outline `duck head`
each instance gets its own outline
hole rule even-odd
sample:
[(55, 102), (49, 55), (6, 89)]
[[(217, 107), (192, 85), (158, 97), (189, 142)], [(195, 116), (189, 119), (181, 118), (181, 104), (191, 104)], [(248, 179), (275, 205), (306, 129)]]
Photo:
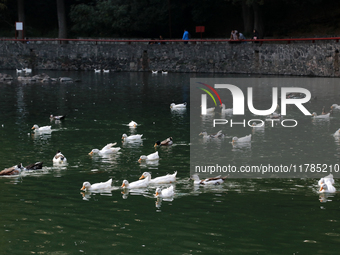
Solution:
[(140, 178), (139, 177), (140, 180), (145, 178), (149, 178), (150, 177), (151, 179), (151, 174), (148, 172), (144, 172)]
[(143, 155), (141, 156), (140, 157), (138, 161), (140, 163), (142, 161), (147, 159), (147, 156)]
[(121, 186), (123, 189), (124, 187), (127, 188), (129, 184), (129, 182), (127, 180), (123, 180), (123, 182)]
[(80, 190), (89, 190), (87, 189), (91, 188), (91, 184), (89, 182), (85, 182), (84, 181), (83, 186)]
[(93, 149), (89, 154), (89, 155), (93, 155), (95, 153), (99, 153), (99, 149)]
[(238, 141), (238, 138), (237, 137), (233, 137), (232, 140), (232, 144), (233, 144)]
[(161, 188), (157, 188), (156, 191), (155, 196), (158, 197), (161, 193)]

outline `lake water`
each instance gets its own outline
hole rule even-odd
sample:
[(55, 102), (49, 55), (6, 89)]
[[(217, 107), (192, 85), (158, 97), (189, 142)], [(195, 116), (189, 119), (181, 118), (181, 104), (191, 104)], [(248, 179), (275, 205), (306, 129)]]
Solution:
[[(223, 185), (211, 187), (195, 187), (190, 180), (190, 111), (170, 112), (170, 103), (188, 102), (190, 109), (190, 74), (182, 74), (117, 73), (99, 74), (88, 72), (45, 72), (52, 77), (66, 76), (82, 80), (78, 83), (34, 84), (0, 84), (0, 170), (22, 162), (24, 166), (37, 161), (44, 161), (44, 168), (39, 171), (25, 173), (17, 177), (0, 177), (0, 254), (194, 254), (337, 254), (340, 241), (339, 196), (335, 195), (318, 195), (317, 178), (243, 179), (229, 179)], [(315, 124), (309, 119), (303, 119), (313, 131), (313, 136), (319, 133), (327, 140), (319, 138), (314, 140), (303, 130), (293, 135), (304, 136), (308, 146), (295, 152), (290, 143), (282, 143), (268, 147), (256, 143), (246, 150), (247, 162), (258, 162), (265, 156), (266, 161), (274, 163), (278, 156), (289, 163), (292, 154), (295, 160), (301, 152), (304, 160), (309, 157), (314, 158), (320, 153), (326, 157), (326, 164), (339, 158), (339, 144), (332, 135), (340, 126), (339, 116), (336, 112), (334, 117), (328, 121)], [(155, 177), (178, 171), (174, 198), (162, 201), (154, 198), (155, 186), (127, 193), (119, 187), (124, 179), (131, 181), (137, 180), (145, 170), (150, 172)], [(338, 79), (318, 78), (319, 85), (313, 89), (318, 92), (318, 98), (311, 109), (320, 112), (323, 105), (329, 106), (340, 101)], [(160, 160), (151, 164), (141, 164), (137, 162), (140, 156), (155, 152), (154, 142), (172, 136), (175, 143), (170, 147), (159, 147)], [(84, 181), (95, 183), (105, 181), (113, 178), (112, 192), (89, 193), (79, 191)], [(115, 156), (107, 157), (91, 156), (87, 154), (94, 148), (101, 148), (109, 142), (116, 142), (121, 149)], [(53, 167), (52, 159), (57, 150), (61, 150), (68, 160), (68, 165), (63, 167)], [(122, 143), (122, 133), (131, 134), (144, 134), (141, 143)], [(233, 151), (226, 140), (221, 146), (231, 153), (233, 162), (243, 161), (243, 150)], [(40, 135), (34, 134), (31, 129), (34, 124), (41, 126), (52, 125), (52, 133)], [(49, 114), (67, 114), (66, 118), (59, 123), (49, 121)], [(266, 130), (257, 137), (265, 136), (266, 141), (278, 139), (273, 130)], [(127, 125), (132, 119), (139, 124), (136, 129), (130, 129)], [(282, 140), (292, 135), (283, 132)], [(14, 72), (4, 71), (14, 76)], [(336, 180), (335, 188), (340, 188)], [(300, 78), (294, 78), (297, 84)]]

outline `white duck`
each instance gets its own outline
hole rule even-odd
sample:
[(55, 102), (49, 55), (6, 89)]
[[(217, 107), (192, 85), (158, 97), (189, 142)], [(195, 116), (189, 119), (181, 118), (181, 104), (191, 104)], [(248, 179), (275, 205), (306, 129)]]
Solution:
[(217, 185), (222, 184), (227, 177), (223, 177), (219, 176), (216, 177), (203, 179), (201, 180), (197, 174), (193, 174), (195, 175), (192, 175), (191, 179), (194, 180), (194, 185)]
[(118, 143), (109, 143), (100, 150), (98, 149), (92, 149), (92, 150), (89, 154), (89, 155), (93, 155), (95, 153), (101, 155), (106, 154), (110, 154), (118, 152), (121, 148), (119, 147), (113, 147)]
[(340, 110), (340, 106), (337, 104), (333, 104), (331, 107), (332, 110)]
[(330, 118), (330, 113), (319, 115), (318, 116), (316, 112), (313, 112), (312, 117), (315, 119), (326, 119)]
[(340, 128), (332, 135), (335, 137), (340, 137)]
[(144, 188), (148, 186), (149, 182), (147, 178), (144, 178), (146, 179), (136, 181), (131, 183), (130, 183), (126, 180), (124, 180), (121, 186), (122, 188), (133, 189)]
[(154, 153), (150, 154), (146, 156), (144, 155), (140, 156), (139, 161), (138, 159), (139, 164), (142, 160), (143, 161), (158, 160), (159, 158), (158, 151), (157, 151)]
[(25, 73), (32, 73), (32, 69), (30, 68), (26, 68), (22, 69)]
[(123, 133), (122, 138), (125, 142), (126, 141), (141, 140), (141, 139), (143, 135), (144, 134), (139, 134), (127, 136), (128, 135), (124, 134)]
[(151, 179), (151, 173), (145, 171), (139, 179), (144, 179), (144, 178), (148, 179), (150, 185), (151, 184), (161, 184), (172, 183), (176, 181), (177, 170), (176, 172), (175, 170), (174, 174), (168, 174), (164, 176), (157, 177), (153, 179)]
[(253, 122), (251, 126), (255, 129), (264, 129), (265, 128), (265, 124), (262, 122), (257, 124), (256, 122)]
[(157, 74), (158, 72), (158, 70), (152, 70), (152, 74)]
[(174, 194), (174, 189), (172, 185), (171, 186), (162, 190), (162, 189), (158, 187), (156, 190), (155, 196), (158, 197), (164, 198), (173, 197), (175, 193)]
[(132, 121), (127, 125), (132, 128), (138, 127), (137, 126), (138, 124), (134, 121)]
[(87, 181), (83, 183), (83, 188), (82, 186), (81, 190), (90, 191), (104, 189), (111, 189), (112, 179), (107, 180), (109, 181), (97, 183), (91, 185), (88, 181), (87, 183)]
[(206, 111), (207, 114), (213, 114), (215, 111), (215, 107), (209, 107), (211, 108), (207, 108)]
[(268, 116), (267, 117), (266, 121), (279, 120), (283, 119), (282, 118), (282, 115), (280, 113), (274, 112)]
[(56, 164), (65, 164), (67, 161), (66, 157), (58, 150), (56, 155), (53, 158), (53, 163)]
[(222, 103), (220, 106), (222, 109), (221, 108), (221, 113), (224, 114), (232, 115), (233, 113), (233, 109), (231, 108), (227, 108), (226, 110), (225, 106), (226, 105)]
[(206, 131), (205, 133), (205, 131), (200, 133), (200, 134), (198, 135), (203, 136), (204, 139), (215, 138), (224, 138), (225, 136), (226, 135), (222, 133), (222, 130), (218, 131), (216, 134), (212, 134), (208, 135)]
[(63, 115), (58, 115), (56, 116), (51, 114), (50, 116), (50, 120), (61, 120), (65, 118), (67, 116)]
[(38, 132), (51, 131), (51, 126), (47, 126), (39, 127), (39, 126), (35, 124), (32, 128), (32, 131), (34, 128), (35, 132)]
[(105, 73), (109, 73), (111, 71), (108, 69), (103, 69), (104, 74)]
[(237, 138), (239, 137), (234, 137), (233, 136), (232, 141), (233, 145), (235, 143), (247, 143), (251, 142), (251, 133), (250, 135), (246, 135), (248, 136)]
[(321, 193), (335, 193), (336, 191), (335, 187), (329, 182), (325, 182), (327, 183), (323, 183), (320, 188), (319, 191)]
[(95, 73), (100, 73), (101, 71), (101, 69), (94, 69)]
[(330, 182), (328, 183), (334, 184), (334, 182), (333, 175), (331, 174), (328, 175), (322, 178), (318, 181), (318, 185), (321, 186), (322, 184), (326, 183)]
[(162, 74), (168, 74), (168, 71), (163, 71), (162, 69)]
[(186, 108), (187, 103), (185, 102), (181, 104), (179, 104), (171, 103), (170, 108), (174, 109), (181, 108)]

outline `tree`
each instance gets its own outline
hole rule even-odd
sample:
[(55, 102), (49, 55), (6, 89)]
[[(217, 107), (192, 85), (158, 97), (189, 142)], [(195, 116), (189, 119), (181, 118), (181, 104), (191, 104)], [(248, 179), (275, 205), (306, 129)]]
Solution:
[[(65, 5), (64, 0), (56, 0), (57, 4), (58, 28), (59, 28), (58, 37), (60, 39), (66, 39), (67, 37), (67, 31), (66, 16)], [(65, 43), (66, 43), (66, 41), (62, 41)]]
[(83, 3), (71, 6), (70, 17), (74, 25), (73, 25), (72, 29), (78, 33), (94, 36), (113, 36), (111, 35), (127, 36), (131, 35), (136, 36), (159, 36), (158, 31), (167, 24), (168, 18), (168, 2), (157, 0), (107, 0), (105, 1), (97, 0), (87, 4)]
[(247, 0), (242, 0), (242, 14), (244, 26), (244, 34), (249, 35), (252, 33), (254, 25), (254, 20), (253, 13), (251, 8), (252, 7), (247, 4)]
[(260, 39), (261, 38), (263, 38), (265, 30), (264, 25), (264, 21), (262, 11), (262, 5), (264, 4), (264, 0), (233, 0), (234, 4), (235, 3), (241, 2), (242, 8), (242, 14), (244, 25), (244, 31), (247, 35), (248, 34), (254, 29), (258, 31)]

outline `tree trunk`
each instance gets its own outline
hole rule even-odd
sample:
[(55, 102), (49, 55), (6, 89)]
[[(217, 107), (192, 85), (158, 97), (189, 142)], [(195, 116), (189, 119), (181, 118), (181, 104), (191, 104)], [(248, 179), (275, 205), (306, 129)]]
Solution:
[(262, 11), (261, 6), (256, 2), (254, 2), (252, 6), (253, 6), (254, 14), (254, 29), (256, 29), (257, 30), (259, 35), (259, 39), (263, 39), (264, 35), (264, 27)]
[[(24, 26), (25, 26), (25, 19), (24, 4), (24, 0), (19, 0), (17, 1), (18, 7), (18, 20), (19, 22), (23, 22)], [(24, 31), (18, 31), (18, 39), (25, 39), (23, 38), (24, 34)], [(25, 29), (25, 27), (23, 28)]]
[(244, 34), (249, 37), (251, 37), (254, 28), (253, 25), (254, 24), (253, 21), (254, 21), (253, 17), (253, 13), (251, 8), (247, 3), (246, 4), (247, 0), (242, 0), (242, 11), (244, 27)]
[[(58, 22), (58, 26), (59, 30), (58, 37), (60, 39), (66, 39), (67, 37), (67, 29), (66, 18), (66, 14), (64, 0), (56, 0), (57, 2), (57, 6)], [(63, 43), (67, 43), (67, 41), (63, 41)]]

